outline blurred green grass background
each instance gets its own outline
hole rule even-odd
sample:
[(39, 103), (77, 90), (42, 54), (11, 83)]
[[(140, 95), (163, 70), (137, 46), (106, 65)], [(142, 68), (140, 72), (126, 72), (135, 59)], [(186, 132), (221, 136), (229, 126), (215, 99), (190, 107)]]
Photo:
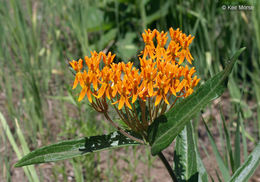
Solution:
[[(246, 51), (240, 58), (234, 70), (229, 82), (226, 98), (228, 107), (224, 107), (226, 124), (231, 134), (236, 132), (236, 119), (239, 118), (242, 124), (241, 134), (245, 137), (243, 142), (244, 155), (249, 151), (247, 142), (256, 143), (260, 137), (260, 4), (259, 0), (245, 1), (255, 9), (251, 11), (231, 11), (222, 9), (223, 1), (204, 0), (199, 3), (194, 0), (183, 1), (179, 0), (101, 0), (80, 0), (76, 1), (70, 0), (0, 0), (0, 110), (2, 114), (0, 127), (1, 153), (0, 157), (1, 169), (0, 177), (6, 181), (14, 181), (16, 175), (13, 165), (21, 156), (38, 147), (52, 143), (62, 139), (68, 139), (99, 134), (113, 130), (100, 115), (97, 115), (85, 101), (78, 103), (76, 91), (72, 91), (73, 75), (69, 72), (68, 61), (90, 55), (90, 51), (111, 51), (117, 55), (116, 61), (133, 61), (138, 64), (137, 56), (143, 47), (141, 33), (147, 28), (167, 31), (169, 27), (180, 28), (184, 33), (194, 35), (195, 39), (191, 46), (191, 52), (195, 59), (194, 64), (202, 80), (206, 80), (211, 76), (223, 69), (227, 61), (234, 51), (242, 47), (247, 47)], [(26, 175), (22, 178), (29, 181), (42, 181), (46, 180), (57, 181), (70, 181), (70, 170), (74, 177), (71, 181), (124, 181), (126, 174), (131, 176), (132, 181), (140, 180), (136, 172), (136, 167), (141, 160), (147, 167), (147, 172), (141, 176), (142, 181), (151, 181), (153, 177), (150, 171), (154, 159), (149, 156), (143, 156), (136, 148), (122, 149), (130, 153), (129, 156), (117, 157), (116, 151), (109, 151), (105, 156), (98, 154), (53, 164), (45, 169), (44, 166), (36, 169), (32, 167), (23, 169)], [(208, 119), (209, 126), (212, 130), (218, 130), (222, 141), (222, 127), (221, 122), (217, 128), (214, 122)], [(123, 169), (129, 169), (120, 172), (119, 160), (123, 160), (128, 165)], [(103, 169), (99, 163), (104, 160), (108, 168)], [(227, 151), (224, 145), (221, 150), (225, 159)], [(211, 107), (209, 118), (215, 117)], [(148, 155), (150, 149), (144, 149)]]

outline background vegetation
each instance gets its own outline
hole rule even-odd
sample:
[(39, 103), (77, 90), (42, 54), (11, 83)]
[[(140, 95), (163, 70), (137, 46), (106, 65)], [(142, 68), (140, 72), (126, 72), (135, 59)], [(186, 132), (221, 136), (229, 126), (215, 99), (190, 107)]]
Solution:
[[(231, 172), (238, 168), (260, 139), (260, 4), (259, 0), (239, 2), (254, 6), (254, 11), (235, 11), (223, 10), (222, 6), (232, 4), (233, 2), (206, 0), (200, 2), (193, 0), (186, 1), (176, 0), (135, 0), (80, 0), (76, 1), (70, 0), (21, 0), (0, 0), (0, 142), (0, 156), (1, 170), (0, 179), (7, 181), (14, 181), (20, 179), (31, 181), (131, 181), (150, 181), (157, 178), (151, 171), (157, 164), (156, 160), (145, 153), (149, 154), (149, 149), (133, 147), (50, 164), (20, 169), (14, 169), (13, 164), (23, 155), (34, 149), (60, 140), (99, 134), (113, 130), (104, 119), (89, 107), (86, 100), (78, 104), (76, 92), (71, 90), (73, 79), (68, 67), (68, 61), (90, 55), (90, 51), (110, 51), (117, 54), (116, 61), (133, 61), (138, 65), (137, 55), (143, 47), (141, 33), (147, 28), (167, 31), (169, 27), (180, 28), (185, 33), (195, 35), (191, 50), (198, 73), (202, 80), (206, 80), (222, 69), (234, 51), (242, 47), (247, 47), (234, 69), (229, 81), (228, 90), (223, 97), (205, 110), (202, 116), (213, 135), (215, 142), (208, 139), (206, 130), (199, 116), (194, 119), (194, 124), (200, 150), (206, 162), (212, 154), (222, 159)], [(212, 177), (216, 180), (223, 179), (217, 165), (213, 167), (209, 165)], [(140, 173), (137, 167), (141, 163), (145, 166), (144, 172)], [(212, 147), (207, 146), (207, 142), (211, 141)], [(163, 175), (167, 176), (166, 171)]]

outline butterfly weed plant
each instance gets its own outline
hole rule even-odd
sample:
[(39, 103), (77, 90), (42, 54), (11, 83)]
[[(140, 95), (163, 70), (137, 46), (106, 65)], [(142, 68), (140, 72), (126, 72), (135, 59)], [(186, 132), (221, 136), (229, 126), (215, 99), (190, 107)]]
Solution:
[[(141, 143), (148, 143), (148, 127), (153, 123), (154, 119), (171, 109), (179, 98), (185, 98), (192, 94), (194, 87), (198, 84), (199, 80), (194, 74), (196, 71), (194, 67), (189, 68), (187, 64), (183, 64), (185, 58), (191, 65), (193, 59), (189, 50), (189, 45), (195, 37), (187, 36), (178, 29), (174, 31), (171, 27), (170, 32), (171, 40), (167, 48), (165, 48), (168, 38), (166, 33), (155, 30), (152, 31), (149, 29), (142, 34), (145, 44), (145, 48), (140, 54), (140, 70), (133, 66), (133, 63), (129, 62), (126, 65), (123, 61), (117, 64), (112, 62), (115, 57), (110, 51), (107, 55), (102, 52), (91, 52), (91, 57), (86, 56), (84, 60), (80, 59), (77, 61), (71, 61), (70, 64), (76, 73), (73, 88), (80, 84), (81, 90), (78, 100), (79, 102), (87, 95), (88, 100), (93, 108), (97, 111), (103, 114), (110, 123), (117, 128), (120, 133), (133, 139)], [(109, 116), (109, 104), (113, 107), (122, 121), (127, 125), (128, 129), (137, 133), (142, 137), (142, 141), (128, 134), (115, 123)], [(156, 37), (157, 46), (154, 45), (154, 38)], [(101, 59), (105, 65), (101, 68)], [(136, 108), (140, 106), (140, 111)], [(85, 60), (85, 66), (82, 65)], [(141, 116), (139, 118), (139, 111)]]
[[(18, 167), (34, 164), (56, 161), (84, 155), (102, 150), (134, 145), (144, 145), (151, 148), (152, 155), (158, 155), (168, 171), (173, 181), (181, 181), (185, 180), (200, 181), (207, 181), (208, 177), (199, 156), (193, 135), (192, 118), (211, 101), (221, 95), (226, 87), (228, 77), (239, 55), (243, 52), (245, 48), (238, 50), (230, 60), (223, 71), (208, 80), (198, 88), (196, 88), (200, 80), (196, 74), (196, 69), (192, 65), (194, 59), (190, 52), (189, 46), (195, 37), (191, 35), (188, 36), (179, 29), (170, 28), (168, 32), (147, 29), (142, 35), (145, 45), (139, 56), (140, 67), (136, 68), (132, 62), (124, 63), (125, 62), (114, 63), (116, 54), (92, 51), (90, 57), (86, 57), (77, 61), (73, 60), (69, 63), (75, 76), (73, 89), (80, 86), (81, 90), (79, 93), (78, 102), (86, 98), (94, 110), (104, 115), (107, 120), (115, 129), (113, 133), (72, 140), (64, 141), (48, 146), (37, 149), (22, 158), (16, 165)], [(174, 171), (162, 152), (162, 151), (170, 145), (178, 135), (175, 147), (175, 157), (183, 158), (181, 164), (185, 163), (181, 170), (178, 170), (180, 160), (174, 160)], [(114, 120), (110, 117), (111, 109), (114, 109), (121, 121), (121, 124)], [(253, 160), (255, 153), (253, 152), (251, 158)]]

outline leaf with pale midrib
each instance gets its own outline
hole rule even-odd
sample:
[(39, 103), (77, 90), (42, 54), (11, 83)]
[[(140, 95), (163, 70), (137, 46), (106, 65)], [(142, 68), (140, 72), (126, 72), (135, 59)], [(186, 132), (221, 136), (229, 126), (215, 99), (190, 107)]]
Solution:
[(179, 180), (180, 181), (198, 181), (198, 176), (199, 178), (198, 171), (197, 158), (196, 153), (195, 142), (193, 137), (192, 124), (190, 121), (182, 131), (177, 137), (176, 139), (174, 155), (174, 164), (175, 168), (174, 169)]
[[(133, 145), (138, 145), (139, 143), (131, 139), (126, 137), (117, 131), (114, 132), (107, 135), (94, 136), (73, 140), (64, 141), (37, 149), (23, 157), (18, 163), (16, 163), (15, 167), (20, 167), (33, 164), (37, 164), (41, 163), (52, 162), (71, 158), (85, 155), (94, 152), (116, 148), (128, 146)], [(137, 134), (131, 132), (131, 135), (140, 138)]]

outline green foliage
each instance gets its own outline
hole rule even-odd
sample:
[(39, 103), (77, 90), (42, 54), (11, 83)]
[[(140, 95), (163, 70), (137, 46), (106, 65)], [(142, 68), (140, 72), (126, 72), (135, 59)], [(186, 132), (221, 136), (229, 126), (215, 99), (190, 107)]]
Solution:
[(230, 180), (230, 182), (241, 182), (248, 181), (248, 180), (253, 174), (255, 170), (259, 167), (260, 161), (260, 141), (256, 146), (252, 153), (248, 156), (248, 159), (239, 167)]
[(178, 181), (198, 181), (199, 177), (199, 175), (197, 163), (197, 156), (195, 142), (193, 135), (192, 125), (190, 121), (179, 135), (176, 138), (175, 148), (174, 157), (174, 163), (175, 167), (174, 168), (178, 178)]
[(137, 145), (140, 144), (126, 137), (120, 133), (116, 131), (108, 135), (92, 136), (91, 137), (74, 140), (64, 141), (51, 145), (37, 149), (22, 158), (14, 167), (19, 167), (34, 164), (44, 163), (49, 162), (53, 162), (57, 161), (71, 158), (88, 154), (94, 152), (98, 152), (98, 151), (110, 149), (132, 145)]
[[(228, 82), (228, 77), (238, 57), (246, 48), (242, 48), (234, 54), (229, 63), (224, 70), (209, 80), (199, 88), (196, 92), (186, 99), (185, 99), (172, 108), (172, 110), (165, 114), (165, 116), (161, 116), (150, 126), (149, 131), (149, 141), (152, 147), (151, 151), (152, 151), (153, 156), (159, 152), (169, 146), (170, 144), (184, 127), (191, 118), (211, 101), (219, 97), (223, 93), (226, 86), (227, 80)], [(161, 121), (163, 117), (165, 118), (165, 121)]]
[[(135, 50), (143, 47), (140, 35), (144, 28), (165, 30), (170, 27), (182, 29), (184, 33), (195, 35), (195, 39), (190, 50), (195, 59), (194, 64), (202, 80), (207, 80), (222, 69), (228, 56), (237, 49), (246, 45), (247, 49), (234, 69), (228, 88), (232, 103), (226, 103), (231, 109), (226, 109), (222, 120), (226, 128), (223, 134), (226, 143), (218, 149), (226, 167), (228, 160), (234, 174), (238, 165), (234, 165), (235, 149), (231, 142), (232, 136), (237, 136), (237, 149), (239, 144), (238, 141), (238, 131), (240, 132), (243, 143), (243, 152), (246, 160), (247, 142), (258, 143), (260, 136), (260, 55), (260, 0), (245, 1), (218, 1), (206, 0), (199, 4), (196, 0), (183, 1), (179, 0), (168, 1), (146, 0), (139, 1), (121, 0), (94, 1), (84, 0), (75, 1), (53, 0), (40, 1), (24, 0), (2, 0), (0, 8), (0, 108), (7, 121), (0, 135), (1, 145), (4, 149), (0, 156), (0, 160), (5, 170), (0, 175), (6, 181), (12, 181), (15, 168), (11, 167), (15, 159), (12, 149), (18, 157), (27, 154), (30, 149), (65, 138), (75, 138), (96, 135), (104, 131), (111, 131), (110, 127), (85, 103), (77, 103), (77, 95), (71, 93), (72, 77), (66, 61), (86, 56), (92, 50), (102, 50), (118, 53), (116, 61), (126, 61), (131, 60)], [(115, 162), (110, 163), (110, 167), (105, 174), (98, 165), (101, 160), (99, 155), (89, 155), (79, 160), (73, 160), (72, 165), (75, 170), (82, 170), (84, 174), (84, 180), (94, 181), (108, 179), (115, 182), (124, 178), (121, 169), (115, 164), (119, 160), (116, 151), (111, 151), (105, 162), (109, 163), (110, 157)], [(254, 6), (254, 11), (223, 11), (220, 6), (225, 2), (232, 3), (247, 3)], [(56, 164), (47, 174), (51, 173), (51, 180), (57, 181), (61, 173), (65, 182), (68, 176), (67, 167), (64, 162)], [(35, 172), (41, 180), (46, 175), (45, 170), (40, 168), (33, 169), (29, 166), (24, 168), (28, 181), (36, 181)], [(124, 158), (131, 170), (131, 175), (136, 173), (135, 165), (141, 161), (138, 157), (143, 156), (138, 153), (132, 165), (131, 155)], [(150, 160), (147, 164), (150, 170), (154, 160), (148, 151), (142, 161)], [(240, 128), (237, 126), (233, 116), (239, 117)], [(77, 172), (75, 180), (81, 181), (82, 176)], [(202, 164), (200, 158), (197, 153), (197, 165)], [(209, 121), (208, 128), (216, 127)], [(153, 181), (148, 176), (146, 181)], [(237, 152), (236, 156), (237, 162), (239, 157)], [(131, 45), (124, 48), (124, 44)], [(241, 107), (241, 111), (234, 108)], [(127, 152), (132, 151), (129, 147)], [(87, 175), (84, 171), (88, 171)]]
[[(4, 131), (12, 147), (16, 154), (19, 159), (22, 158), (22, 155), (28, 153), (29, 151), (29, 149), (23, 135), (17, 122), (17, 119), (16, 121), (17, 129), (20, 142), (22, 146), (23, 152), (24, 153), (21, 153), (18, 146), (16, 141), (15, 140), (5, 119), (1, 112), (0, 113), (0, 123), (3, 128)], [(39, 181), (39, 179), (38, 177), (35, 169), (34, 166), (28, 166), (30, 167), (25, 167), (23, 168), (25, 173), (28, 178), (30, 182), (36, 181), (37, 182)]]
[(209, 137), (210, 143), (213, 149), (214, 154), (216, 158), (218, 166), (222, 174), (225, 181), (229, 180), (230, 178), (230, 176), (228, 168), (224, 162), (219, 151), (211, 133), (204, 120), (204, 124), (205, 126)]
[(192, 181), (207, 182), (208, 180), (208, 175), (204, 165), (201, 160), (195, 139), (194, 134), (194, 130), (192, 126), (192, 122), (188, 122), (188, 123), (178, 136), (176, 138), (175, 148), (174, 155), (174, 169), (176, 173), (179, 182), (180, 181)]
[(138, 143), (126, 137), (120, 133), (116, 131), (108, 135), (91, 136), (91, 137), (74, 140), (64, 141), (51, 145), (37, 149), (22, 158), (19, 162), (15, 164), (15, 167), (19, 167), (34, 164), (44, 163), (49, 162), (53, 162), (80, 156), (88, 154), (93, 152), (97, 152), (103, 150), (129, 146), (130, 145), (138, 145)]

